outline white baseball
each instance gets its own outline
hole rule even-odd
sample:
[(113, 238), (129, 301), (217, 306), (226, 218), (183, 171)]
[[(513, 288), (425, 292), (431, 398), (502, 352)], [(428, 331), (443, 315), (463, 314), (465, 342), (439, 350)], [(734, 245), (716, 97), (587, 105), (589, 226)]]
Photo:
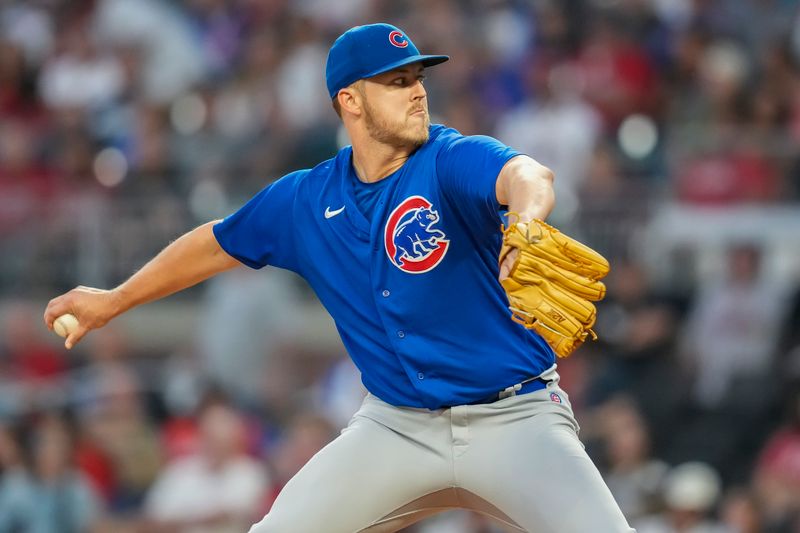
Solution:
[(66, 337), (78, 327), (79, 323), (76, 317), (71, 314), (63, 314), (55, 320), (53, 325), (55, 333), (62, 337)]

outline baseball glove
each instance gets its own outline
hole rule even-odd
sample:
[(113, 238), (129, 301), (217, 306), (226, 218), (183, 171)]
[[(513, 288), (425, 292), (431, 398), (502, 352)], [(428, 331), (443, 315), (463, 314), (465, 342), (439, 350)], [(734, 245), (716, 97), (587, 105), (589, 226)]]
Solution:
[(569, 357), (590, 335), (594, 339), (598, 338), (592, 329), (596, 318), (596, 308), (592, 302), (601, 300), (605, 296), (606, 288), (600, 279), (607, 275), (610, 269), (608, 261), (600, 254), (538, 219), (527, 223), (518, 222), (503, 228), (503, 244), (500, 255), (500, 264), (514, 248), (519, 251), (508, 276), (501, 283), (508, 297), (513, 320), (529, 329), (533, 329), (545, 339), (559, 357)]

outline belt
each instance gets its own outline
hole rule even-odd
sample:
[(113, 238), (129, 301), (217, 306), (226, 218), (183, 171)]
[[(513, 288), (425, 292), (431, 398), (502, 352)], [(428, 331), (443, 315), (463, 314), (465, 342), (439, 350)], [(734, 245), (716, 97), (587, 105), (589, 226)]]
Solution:
[(491, 395), (483, 399), (470, 403), (470, 405), (489, 404), (508, 397), (525, 394), (544, 389), (549, 382), (540, 377), (535, 377), (512, 386)]

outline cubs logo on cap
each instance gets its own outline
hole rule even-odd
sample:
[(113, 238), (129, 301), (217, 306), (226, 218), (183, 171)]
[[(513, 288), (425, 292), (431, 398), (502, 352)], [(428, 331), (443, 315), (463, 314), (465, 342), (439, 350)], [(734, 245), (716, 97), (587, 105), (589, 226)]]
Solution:
[(408, 46), (408, 41), (406, 37), (399, 31), (396, 30), (389, 33), (389, 39), (391, 43), (395, 46), (400, 48), (404, 48)]
[(428, 272), (437, 266), (445, 256), (449, 246), (449, 241), (446, 237), (445, 233), (436, 227), (439, 221), (438, 211), (434, 209), (430, 201), (421, 196), (411, 196), (399, 204), (390, 214), (385, 227), (384, 239), (386, 252), (393, 265), (405, 272), (416, 274)]
[(419, 62), (426, 68), (449, 60), (449, 55), (422, 55), (405, 32), (392, 25), (384, 23), (353, 27), (338, 37), (329, 50), (326, 66), (326, 83), (331, 98), (335, 98), (339, 91), (360, 79), (368, 78), (409, 64)]

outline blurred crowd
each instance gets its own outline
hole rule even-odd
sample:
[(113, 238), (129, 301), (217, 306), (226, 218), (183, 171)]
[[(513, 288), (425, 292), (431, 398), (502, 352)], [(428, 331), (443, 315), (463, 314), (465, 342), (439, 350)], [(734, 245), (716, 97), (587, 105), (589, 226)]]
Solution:
[[(405, 29), (423, 52), (450, 54), (453, 60), (429, 73), (426, 83), (433, 119), (469, 134), (491, 134), (555, 170), (558, 203), (550, 221), (608, 255), (613, 267), (596, 329), (601, 338), (559, 364), (588, 448), (629, 519), (640, 533), (794, 533), (800, 529), (800, 271), (774, 276), (775, 251), (750, 238), (715, 242), (720, 263), (711, 276), (696, 264), (698, 250), (677, 250), (665, 278), (642, 258), (645, 231), (663, 207), (733, 212), (744, 207), (766, 217), (783, 209), (800, 228), (800, 11), (796, 0), (123, 0), (0, 0), (0, 503), (0, 533), (239, 532), (267, 511), (283, 483), (344, 426), (365, 392), (341, 348), (305, 343), (315, 335), (303, 314), (313, 300), (300, 280), (283, 272), (235, 270), (177, 297), (196, 324), (194, 336), (156, 350), (113, 325), (93, 333), (68, 356), (40, 324), (45, 300), (77, 284), (109, 287), (119, 282), (171, 240), (195, 225), (230, 213), (260, 188), (289, 171), (315, 165), (347, 142), (325, 91), (324, 64), (330, 42), (351, 25), (385, 20)], [(408, 533), (493, 533), (501, 531), (475, 514), (451, 513), (411, 528)], [(778, 258), (797, 263), (800, 247)]]

